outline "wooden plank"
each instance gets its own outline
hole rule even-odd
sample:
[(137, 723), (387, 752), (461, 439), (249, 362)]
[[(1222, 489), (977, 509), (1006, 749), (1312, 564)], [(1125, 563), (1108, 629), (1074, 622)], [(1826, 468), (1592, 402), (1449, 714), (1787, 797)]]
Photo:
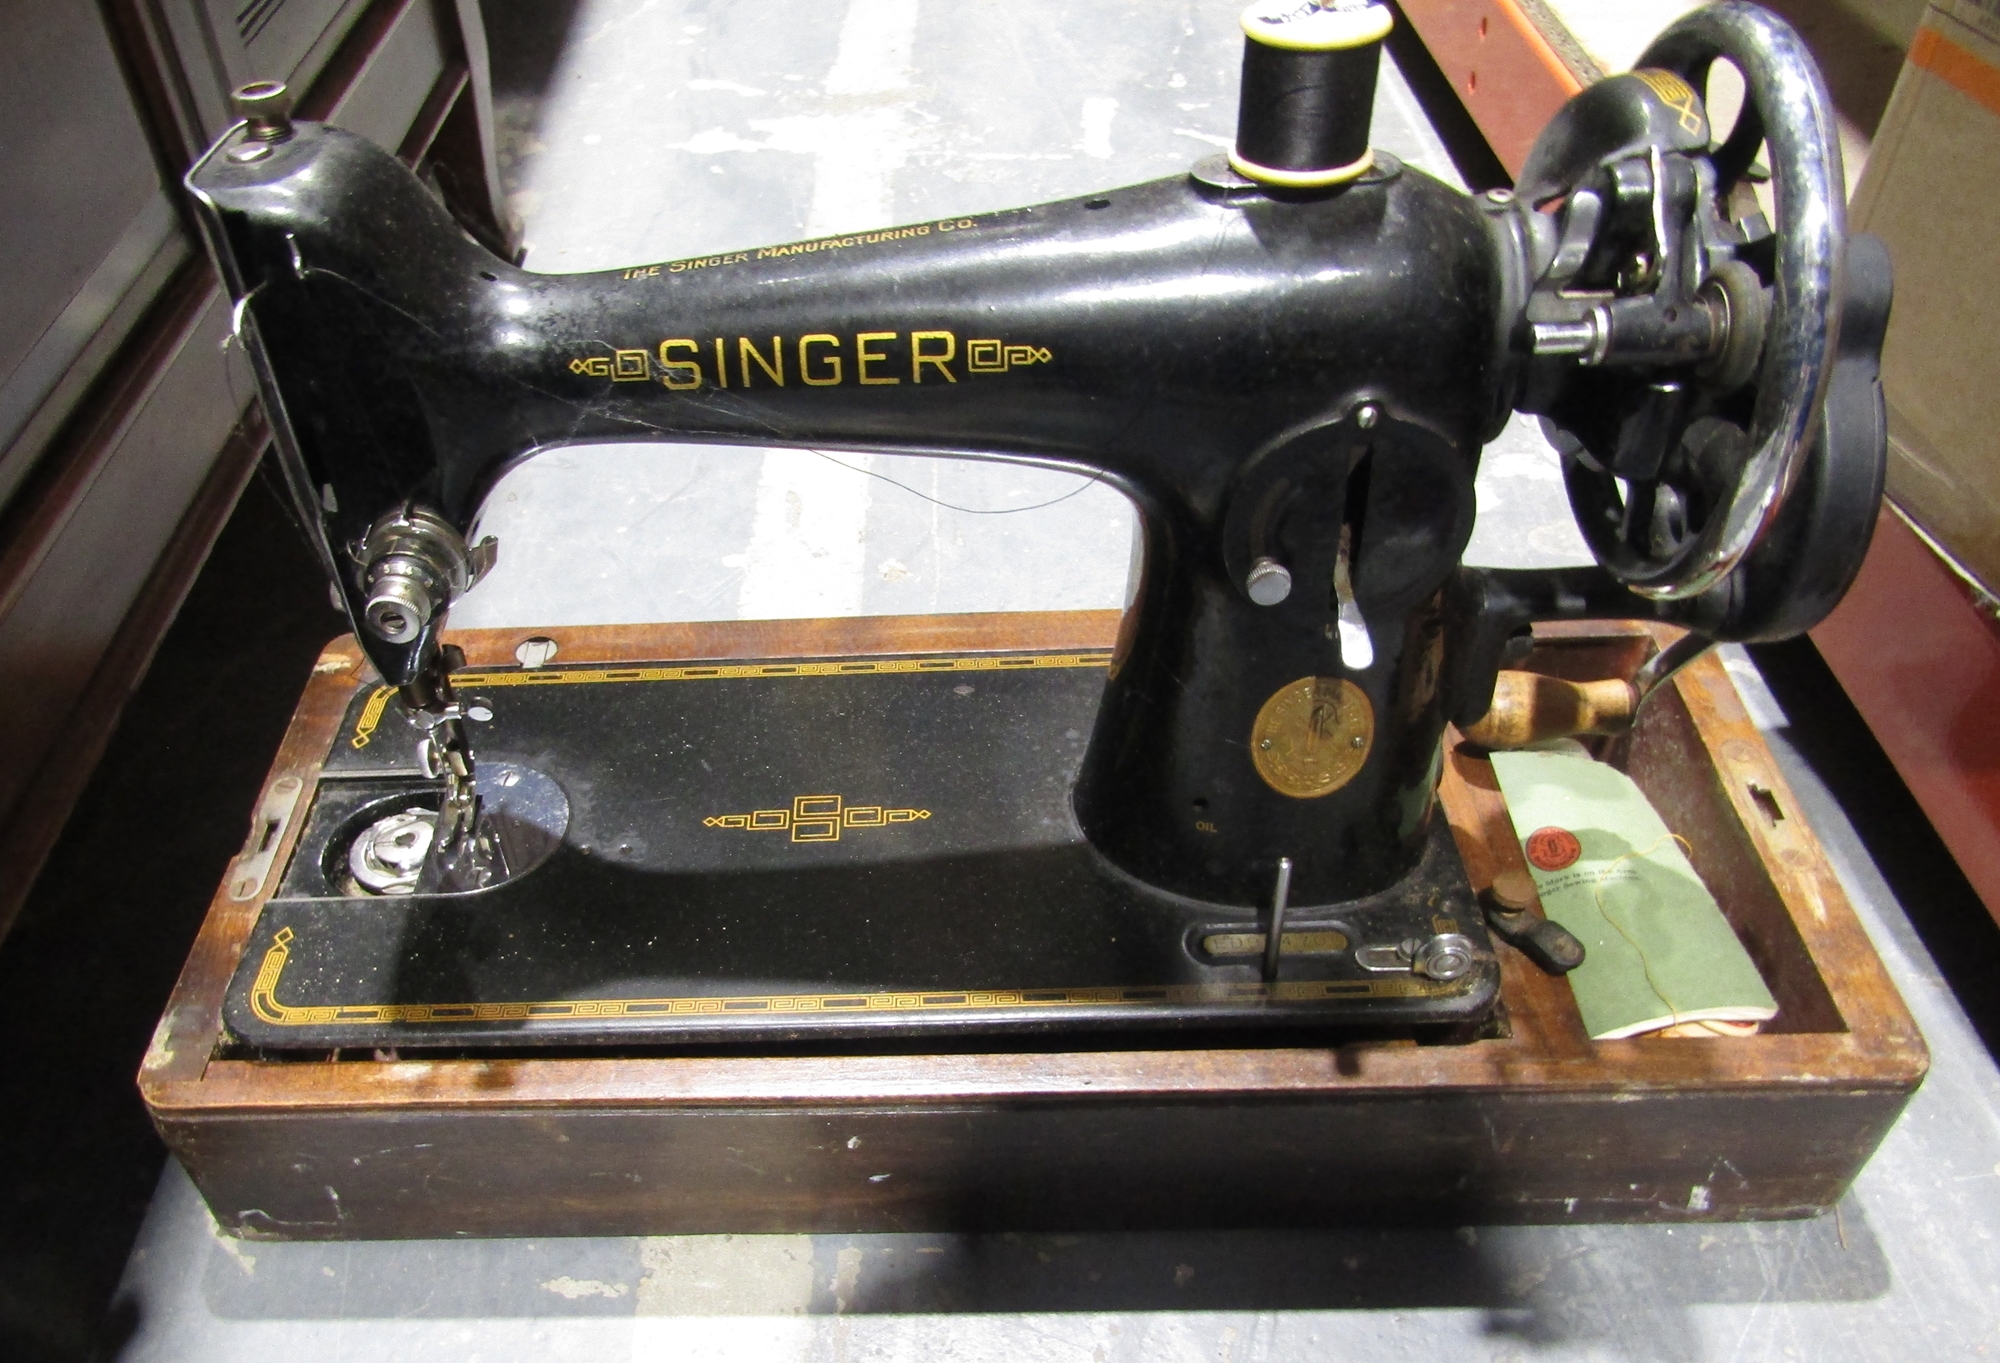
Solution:
[(1401, 9), (1510, 175), (1517, 177), (1539, 132), (1570, 97), (1603, 74), (1542, 5), (1530, 0), (1402, 0)]
[[(219, 1002), (260, 906), (218, 896), (139, 1076), (150, 1111), (226, 1227), (246, 1234), (308, 1237), (1259, 1223), (1373, 1216), (1499, 1219), (1705, 1219), (1806, 1214), (1835, 1200), (1893, 1120), (1927, 1066), (1924, 1045), (1807, 827), (1794, 814), (1770, 823), (1762, 798), (1793, 812), (1791, 795), (1719, 662), (1693, 664), (1653, 705), (1628, 757), (1670, 819), (1698, 817), (1697, 859), (1792, 1014), (1778, 1033), (1740, 1040), (1587, 1040), (1566, 987), (1502, 952), (1510, 1036), (1461, 1046), (1355, 1045), (917, 1054), (626, 1055), (266, 1062), (223, 1054)], [(683, 625), (562, 631), (570, 662), (1109, 647), (1117, 612)], [(1477, 886), (1520, 854), (1488, 763), (1454, 750), (1440, 794)], [(313, 781), (363, 669), (349, 639), (328, 648), (274, 765), (271, 777)], [(1566, 674), (1626, 670), (1670, 631), (1584, 625), (1545, 630), (1538, 658)], [(456, 637), (480, 666), (501, 664), (527, 631), (472, 631)]]
[(391, 1111), (162, 1126), (227, 1232), (269, 1239), (1064, 1229), (1282, 1225), (1715, 1220), (1809, 1215), (1831, 1204), (1903, 1106), (1900, 1094), (1825, 1092), (1772, 1100), (1702, 1091), (1653, 1103), (1621, 1095), (1431, 1093), (1245, 1101), (1017, 1101), (640, 1111), (612, 1105), (589, 1113)]

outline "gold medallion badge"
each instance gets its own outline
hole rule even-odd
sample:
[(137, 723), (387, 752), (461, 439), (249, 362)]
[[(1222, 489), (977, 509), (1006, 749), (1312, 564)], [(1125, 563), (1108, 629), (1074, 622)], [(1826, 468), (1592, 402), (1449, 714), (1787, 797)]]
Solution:
[(1251, 754), (1257, 770), (1266, 783), (1282, 794), (1300, 799), (1324, 796), (1344, 786), (1361, 770), (1372, 744), (1374, 721), (1371, 705), (1361, 688), (1342, 678), (1305, 677), (1280, 688), (1260, 707), (1251, 736)]

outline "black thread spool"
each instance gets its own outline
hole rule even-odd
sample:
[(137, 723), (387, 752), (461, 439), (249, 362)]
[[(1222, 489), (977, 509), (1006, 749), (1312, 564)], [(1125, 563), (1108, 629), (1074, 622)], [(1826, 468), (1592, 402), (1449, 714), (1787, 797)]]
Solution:
[(1245, 43), (1236, 145), (1228, 157), (1232, 167), (1246, 178), (1279, 187), (1307, 189), (1339, 184), (1359, 176), (1373, 164), (1369, 143), (1381, 45), (1393, 23), (1387, 6), (1350, 0), (1262, 0), (1241, 14)]

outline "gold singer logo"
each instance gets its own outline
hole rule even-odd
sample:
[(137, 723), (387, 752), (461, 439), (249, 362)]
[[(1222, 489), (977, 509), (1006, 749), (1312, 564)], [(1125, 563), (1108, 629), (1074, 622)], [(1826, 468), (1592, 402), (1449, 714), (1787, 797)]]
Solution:
[(652, 348), (613, 348), (609, 354), (578, 355), (566, 361), (570, 374), (620, 383), (655, 382), (672, 391), (762, 388), (958, 384), (961, 374), (992, 375), (1054, 361), (1053, 351), (1046, 346), (1014, 343), (997, 338), (965, 339), (950, 330), (881, 331), (838, 334), (823, 332), (798, 336), (667, 338)]
[(792, 842), (839, 842), (844, 829), (876, 828), (930, 819), (930, 810), (846, 805), (842, 796), (834, 795), (804, 795), (795, 797), (790, 807), (708, 816), (703, 820), (704, 827), (776, 832), (788, 831)]

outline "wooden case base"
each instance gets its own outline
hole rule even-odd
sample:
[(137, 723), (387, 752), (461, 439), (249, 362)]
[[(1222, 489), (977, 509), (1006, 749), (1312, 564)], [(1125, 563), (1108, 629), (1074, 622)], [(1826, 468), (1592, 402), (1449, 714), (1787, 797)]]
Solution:
[[(1679, 834), (1781, 1003), (1778, 1019), (1755, 1038), (1588, 1040), (1568, 988), (1502, 947), (1506, 1037), (1460, 1045), (1245, 1046), (1194, 1037), (1185, 1049), (1113, 1049), (1104, 1037), (1016, 1052), (666, 1055), (401, 1060), (347, 1052), (303, 1061), (229, 1058), (220, 1017), (224, 989), (301, 820), (292, 820), (256, 892), (240, 901), (247, 859), (226, 876), (138, 1077), (154, 1122), (230, 1233), (295, 1239), (1311, 1224), (1364, 1219), (1450, 1222), (1726, 1220), (1810, 1215), (1836, 1202), (1923, 1078), (1927, 1050), (1721, 664), (1711, 657), (1693, 664), (1603, 756), (1626, 767)], [(561, 661), (625, 662), (1109, 647), (1118, 615), (1097, 612), (557, 629)], [(1441, 798), (1476, 888), (1520, 855), (1490, 767), (1450, 738)], [(290, 779), (310, 791), (359, 676), (360, 653), (345, 639), (324, 654), (277, 758), (266, 791)], [(1541, 629), (1531, 667), (1575, 679), (1628, 675), (1660, 639), (1647, 626), (1596, 624)], [(456, 636), (473, 666), (508, 666), (525, 631), (472, 631)]]

